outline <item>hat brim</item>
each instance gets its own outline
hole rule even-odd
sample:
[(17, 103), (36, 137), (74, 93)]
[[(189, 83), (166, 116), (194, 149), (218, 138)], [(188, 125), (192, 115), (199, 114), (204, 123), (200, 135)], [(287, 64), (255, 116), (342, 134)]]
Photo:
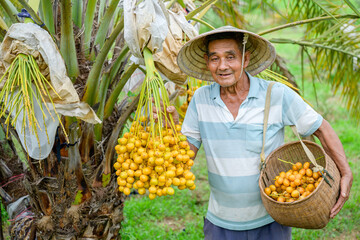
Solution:
[(245, 50), (250, 52), (250, 60), (249, 65), (244, 69), (252, 76), (256, 75), (270, 66), (274, 61), (276, 57), (275, 47), (266, 39), (254, 33), (244, 30), (229, 26), (225, 26), (202, 34), (192, 39), (183, 46), (178, 53), (177, 60), (178, 65), (183, 72), (188, 75), (195, 78), (208, 81), (214, 81), (210, 72), (207, 68), (207, 64), (204, 57), (206, 53), (206, 47), (204, 44), (204, 38), (210, 35), (225, 32), (236, 32), (245, 33), (249, 35)]

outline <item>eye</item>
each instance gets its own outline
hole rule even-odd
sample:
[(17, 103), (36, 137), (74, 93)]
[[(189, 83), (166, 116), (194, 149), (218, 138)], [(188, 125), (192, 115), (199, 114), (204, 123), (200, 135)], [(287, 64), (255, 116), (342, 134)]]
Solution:
[(216, 56), (212, 56), (210, 59), (211, 62), (214, 62), (218, 61), (219, 58)]
[(234, 55), (230, 55), (226, 57), (228, 58), (227, 59), (231, 60), (236, 58), (235, 57)]

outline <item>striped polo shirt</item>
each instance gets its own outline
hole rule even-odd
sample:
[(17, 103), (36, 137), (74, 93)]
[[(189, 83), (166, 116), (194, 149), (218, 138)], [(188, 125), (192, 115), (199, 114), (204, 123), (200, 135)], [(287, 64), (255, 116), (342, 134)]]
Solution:
[[(232, 115), (220, 97), (220, 85), (216, 83), (199, 88), (195, 93), (189, 105), (182, 127), (182, 133), (188, 137), (189, 142), (198, 148), (203, 144), (207, 162), (208, 172), (208, 179), (211, 191), (206, 218), (217, 226), (232, 230), (248, 230), (260, 227), (274, 221), (268, 214), (262, 204), (258, 182), (259, 178), (260, 153), (262, 146), (263, 122), (266, 91), (270, 82), (265, 80), (253, 77), (248, 74), (250, 81), (250, 89), (247, 97), (240, 106), (236, 120)], [(323, 118), (308, 105), (301, 97), (288, 87), (280, 83), (275, 83), (272, 89), (271, 105), (266, 136), (265, 156), (284, 143), (284, 126), (295, 124), (301, 136), (308, 136), (315, 132), (321, 125)]]

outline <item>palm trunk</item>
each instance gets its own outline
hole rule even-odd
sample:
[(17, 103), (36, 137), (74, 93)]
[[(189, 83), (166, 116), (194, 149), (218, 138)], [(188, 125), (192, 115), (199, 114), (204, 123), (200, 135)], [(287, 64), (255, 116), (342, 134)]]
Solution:
[[(13, 220), (10, 234), (12, 239), (39, 239), (47, 240), (70, 239), (120, 239), (119, 232), (123, 218), (123, 206), (125, 198), (117, 189), (116, 177), (112, 170), (109, 185), (91, 185), (95, 180), (99, 178), (98, 174), (104, 165), (105, 157), (95, 151), (91, 151), (85, 154), (79, 150), (86, 150), (81, 141), (94, 144), (94, 140), (90, 137), (92, 129), (86, 130), (87, 124), (83, 125), (82, 133), (78, 129), (78, 123), (72, 123), (69, 128), (70, 143), (75, 143), (79, 136), (81, 136), (80, 142), (59, 151), (56, 147), (61, 144), (60, 140), (64, 138), (59, 130), (59, 140), (55, 141), (54, 149), (46, 159), (40, 161), (33, 159), (28, 160), (32, 167), (28, 168), (24, 175), (23, 164), (18, 156), (19, 153), (13, 150), (5, 151), (1, 148), (1, 156), (9, 166), (12, 177), (19, 174), (23, 177), (12, 182), (3, 188), (14, 198), (9, 202), (4, 202), (4, 198), (1, 199), (6, 206), (27, 194), (30, 199), (30, 208), (25, 210), (26, 216), (24, 217), (17, 213)], [(128, 103), (121, 110), (117, 109), (123, 117), (120, 119), (126, 119), (135, 109), (134, 104)], [(107, 149), (113, 142), (109, 141), (101, 149)], [(115, 127), (116, 122), (108, 122), (106, 123)], [(121, 130), (123, 126), (116, 126), (117, 132)], [(110, 131), (104, 138), (108, 138), (111, 133)], [(9, 143), (13, 144), (11, 138)], [(113, 163), (114, 159), (109, 160)], [(91, 149), (90, 145), (87, 150)], [(96, 154), (100, 155), (95, 158)]]

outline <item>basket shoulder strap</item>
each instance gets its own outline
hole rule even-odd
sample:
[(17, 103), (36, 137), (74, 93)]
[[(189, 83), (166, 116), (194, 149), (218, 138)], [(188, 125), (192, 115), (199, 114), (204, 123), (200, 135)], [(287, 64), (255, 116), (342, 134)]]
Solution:
[(263, 139), (262, 148), (260, 156), (261, 161), (261, 165), (263, 165), (265, 161), (265, 150), (264, 152), (265, 147), (265, 143), (267, 127), (269, 114), (270, 109), (271, 97), (271, 90), (275, 82), (271, 82), (268, 87), (267, 90), (265, 102), (264, 116), (263, 127)]
[(303, 143), (302, 139), (299, 134), (295, 125), (292, 125), (291, 128), (294, 134), (296, 135), (300, 142), (307, 156), (311, 162), (315, 167), (314, 171), (323, 171), (324, 168), (321, 165), (317, 164), (316, 160), (313, 154), (307, 146)]

